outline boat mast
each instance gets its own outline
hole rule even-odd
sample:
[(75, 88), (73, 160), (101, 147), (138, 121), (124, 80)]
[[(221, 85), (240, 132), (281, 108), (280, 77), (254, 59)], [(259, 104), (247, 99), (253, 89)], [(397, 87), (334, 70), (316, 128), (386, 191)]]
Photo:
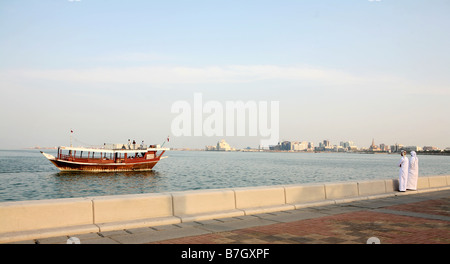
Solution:
[(70, 147), (72, 147), (72, 137), (73, 131), (71, 128), (70, 139)]
[(167, 139), (162, 143), (161, 148), (163, 147), (166, 142), (169, 142), (169, 136), (167, 136)]

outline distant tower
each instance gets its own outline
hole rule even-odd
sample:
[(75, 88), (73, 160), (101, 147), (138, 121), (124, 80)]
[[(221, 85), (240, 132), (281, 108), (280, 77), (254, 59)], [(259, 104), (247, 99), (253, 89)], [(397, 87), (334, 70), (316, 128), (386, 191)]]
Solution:
[(379, 150), (377, 146), (375, 145), (374, 140), (373, 138), (372, 143), (370, 147), (370, 150), (373, 151), (378, 151)]

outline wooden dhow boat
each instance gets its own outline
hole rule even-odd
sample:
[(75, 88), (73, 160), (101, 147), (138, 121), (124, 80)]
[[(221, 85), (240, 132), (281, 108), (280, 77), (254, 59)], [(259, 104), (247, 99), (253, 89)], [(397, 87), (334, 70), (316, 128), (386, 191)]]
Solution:
[(41, 151), (41, 153), (61, 171), (79, 171), (102, 172), (129, 171), (149, 171), (162, 159), (167, 157), (161, 156), (170, 148), (163, 148), (158, 145), (150, 145), (149, 147), (142, 145), (137, 148), (135, 144), (127, 146), (123, 144), (106, 144), (101, 147), (68, 147), (62, 146), (58, 147), (56, 157)]

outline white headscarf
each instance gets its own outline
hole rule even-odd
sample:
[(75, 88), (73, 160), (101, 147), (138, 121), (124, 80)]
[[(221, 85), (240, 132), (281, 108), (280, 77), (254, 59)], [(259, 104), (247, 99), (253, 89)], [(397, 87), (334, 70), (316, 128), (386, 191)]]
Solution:
[(410, 162), (411, 166), (414, 166), (417, 160), (416, 152), (415, 151), (411, 151), (411, 160)]

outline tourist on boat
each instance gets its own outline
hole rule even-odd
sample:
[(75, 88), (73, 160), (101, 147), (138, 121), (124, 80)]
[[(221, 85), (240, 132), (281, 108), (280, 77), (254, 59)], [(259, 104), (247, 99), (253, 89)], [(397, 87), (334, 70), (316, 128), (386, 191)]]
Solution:
[(129, 138), (128, 141), (128, 149), (131, 149), (131, 142)]
[(133, 142), (133, 149), (136, 149), (136, 143), (134, 139)]
[(408, 178), (408, 168), (409, 170), (408, 163), (408, 159), (406, 156), (406, 151), (402, 150), (404, 151), (401, 151), (401, 155), (402, 157), (398, 165), (399, 165), (400, 168), (399, 173), (399, 191), (401, 192), (405, 192)]
[(408, 174), (407, 187), (405, 187), (409, 190), (417, 190), (418, 173), (419, 165), (419, 160), (415, 151), (411, 151), (411, 157), (409, 161), (409, 167)]

